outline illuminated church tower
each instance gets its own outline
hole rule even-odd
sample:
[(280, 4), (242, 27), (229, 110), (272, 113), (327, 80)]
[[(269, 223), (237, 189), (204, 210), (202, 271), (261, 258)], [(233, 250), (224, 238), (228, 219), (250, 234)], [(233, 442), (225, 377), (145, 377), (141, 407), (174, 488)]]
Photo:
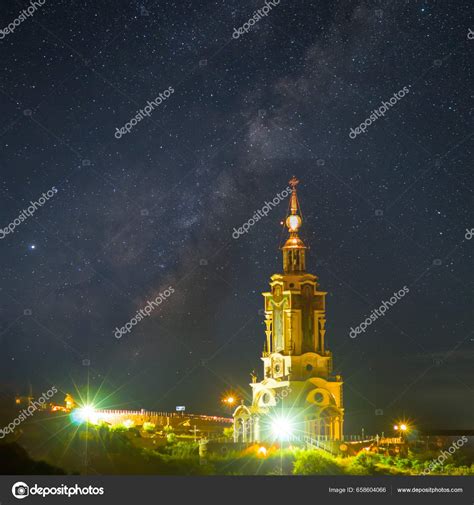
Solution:
[[(306, 272), (306, 247), (299, 235), (302, 220), (296, 187), (299, 181), (294, 178), (289, 182), (292, 188), (288, 214), (285, 223), (289, 236), (283, 247), (283, 273), (271, 276), (269, 292), (264, 292), (266, 337), (262, 358), (263, 364), (263, 380), (257, 383), (257, 377), (253, 374), (251, 383), (253, 400), (250, 407), (241, 404), (234, 413), (234, 441), (258, 441), (272, 438), (272, 431), (287, 431), (288, 438), (321, 437), (332, 440), (341, 440), (343, 432), (343, 405), (342, 380), (340, 376), (332, 376), (332, 354), (326, 347), (326, 292), (320, 290), (317, 276)], [(273, 433), (273, 436), (280, 436), (286, 433)]]

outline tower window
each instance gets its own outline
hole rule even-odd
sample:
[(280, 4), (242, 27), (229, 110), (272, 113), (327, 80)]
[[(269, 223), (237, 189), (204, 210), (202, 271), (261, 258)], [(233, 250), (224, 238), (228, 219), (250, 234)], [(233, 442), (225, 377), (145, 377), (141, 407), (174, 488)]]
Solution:
[(313, 370), (313, 366), (311, 364), (307, 364), (306, 366), (306, 370), (309, 372)]
[(322, 402), (324, 398), (322, 394), (322, 393), (317, 392), (319, 393), (316, 393), (314, 398), (316, 403), (320, 403)]

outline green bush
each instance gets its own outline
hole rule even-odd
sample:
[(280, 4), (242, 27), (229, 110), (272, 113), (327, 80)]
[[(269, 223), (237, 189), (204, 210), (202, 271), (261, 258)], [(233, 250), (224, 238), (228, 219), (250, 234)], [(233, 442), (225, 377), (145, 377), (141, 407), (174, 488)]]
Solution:
[(446, 474), (449, 475), (457, 475), (455, 476), (464, 475), (474, 475), (474, 465), (471, 465), (471, 467), (467, 466), (456, 466), (453, 464), (447, 464), (449, 465), (445, 465), (441, 472)]
[(379, 454), (375, 453), (367, 452), (361, 452), (355, 457), (351, 460), (347, 468), (347, 473), (353, 475), (372, 475), (380, 473), (394, 473), (383, 470), (379, 467), (384, 465), (388, 466), (387, 459), (383, 456)]
[(224, 437), (230, 439), (228, 440), (232, 440), (234, 435), (234, 430), (233, 426), (229, 426), (231, 427), (225, 427), (223, 430), (223, 435)]
[(337, 475), (343, 473), (342, 467), (337, 462), (335, 458), (323, 452), (316, 449), (310, 450), (302, 450), (297, 452), (293, 468), (293, 474), (300, 475), (313, 475), (317, 474), (322, 475)]
[(193, 442), (186, 442), (183, 441), (175, 443), (168, 443), (160, 452), (167, 454), (175, 458), (181, 458), (185, 459), (187, 458), (198, 457), (199, 453), (199, 447), (197, 443)]

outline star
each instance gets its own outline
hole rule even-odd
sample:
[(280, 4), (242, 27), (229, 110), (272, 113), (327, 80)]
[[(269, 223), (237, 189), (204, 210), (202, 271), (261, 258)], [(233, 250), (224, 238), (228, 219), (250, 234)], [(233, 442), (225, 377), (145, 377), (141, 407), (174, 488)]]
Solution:
[[(304, 222), (301, 237), (308, 246), (306, 267), (329, 296), (327, 346), (334, 354), (334, 366), (353, 383), (345, 390), (347, 410), (361, 412), (360, 418), (348, 416), (347, 433), (360, 431), (358, 424), (382, 431), (366, 402), (381, 398), (407, 409), (421, 423), (456, 429), (474, 424), (474, 415), (463, 407), (463, 388), (449, 377), (469, 383), (468, 361), (429, 368), (426, 377), (405, 390), (398, 379), (416, 380), (418, 363), (412, 352), (436, 353), (468, 334), (470, 264), (473, 252), (471, 234), (469, 162), (471, 158), (469, 72), (465, 69), (472, 47), (466, 22), (470, 13), (468, 2), (409, 2), (397, 10), (390, 1), (362, 2), (281, 2), (237, 41), (231, 34), (266, 3), (222, 1), (218, 10), (211, 1), (187, 12), (184, 25), (180, 2), (162, 2), (159, 11), (149, 2), (116, 2), (116, 17), (128, 26), (112, 23), (100, 29), (108, 7), (87, 8), (77, 1), (71, 14), (67, 1), (54, 2), (54, 13), (47, 5), (0, 40), (7, 49), (2, 56), (2, 166), (0, 239), (3, 295), (0, 340), (9, 345), (0, 370), (20, 390), (34, 369), (34, 381), (46, 378), (65, 390), (71, 387), (69, 370), (75, 370), (79, 354), (94, 353), (94, 377), (105, 376), (113, 389), (128, 376), (133, 379), (114, 398), (118, 405), (139, 397), (144, 408), (165, 408), (165, 402), (180, 398), (197, 412), (213, 412), (216, 405), (208, 385), (215, 376), (202, 367), (189, 374), (165, 397), (178, 368), (182, 377), (196, 365), (204, 341), (203, 358), (214, 356), (211, 367), (239, 386), (258, 359), (265, 336), (265, 316), (258, 313), (272, 275), (282, 273), (281, 247), (286, 239), (286, 199), (237, 239), (231, 235), (286, 187), (293, 174), (298, 180)], [(410, 294), (354, 341), (347, 333), (401, 285), (410, 287)], [(113, 334), (168, 285), (177, 291), (119, 343)], [(113, 134), (169, 86), (176, 91), (118, 140)], [(3, 28), (18, 17), (16, 2), (6, 2)], [(17, 322), (19, 302), (36, 314)], [(49, 351), (38, 361), (35, 352), (25, 353), (31, 343)], [(365, 122), (365, 132), (352, 139), (349, 132)], [(442, 384), (443, 410), (429, 403), (439, 396)], [(132, 341), (140, 352), (130, 352)]]

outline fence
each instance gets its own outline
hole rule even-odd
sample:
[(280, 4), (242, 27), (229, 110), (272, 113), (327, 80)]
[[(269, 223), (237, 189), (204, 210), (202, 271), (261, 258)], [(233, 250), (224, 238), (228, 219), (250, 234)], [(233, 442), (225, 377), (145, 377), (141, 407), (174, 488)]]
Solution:
[(231, 424), (234, 420), (225, 417), (171, 412), (147, 411), (143, 409), (138, 411), (113, 409), (100, 409), (93, 412), (97, 419), (113, 424), (123, 423), (125, 421), (131, 421), (136, 425), (142, 425), (146, 422), (154, 423), (156, 425), (172, 425), (178, 423), (179, 421), (188, 419), (194, 422), (198, 421), (203, 422), (220, 423)]

